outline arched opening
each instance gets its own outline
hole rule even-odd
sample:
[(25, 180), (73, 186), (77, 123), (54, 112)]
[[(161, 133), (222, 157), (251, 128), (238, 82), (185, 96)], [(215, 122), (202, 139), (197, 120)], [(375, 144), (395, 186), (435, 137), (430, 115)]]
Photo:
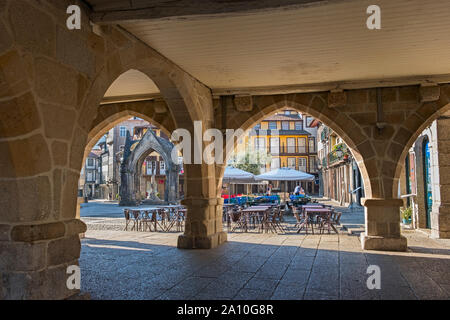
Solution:
[[(284, 101), (266, 107), (240, 124), (243, 134), (236, 139), (238, 141), (249, 135), (249, 132), (260, 124), (265, 119), (269, 119), (275, 115), (285, 110), (291, 110), (302, 115), (306, 121), (316, 119), (315, 126), (321, 125), (327, 128), (323, 134), (325, 136), (332, 134), (335, 138), (332, 144), (332, 148), (337, 145), (346, 146), (345, 151), (338, 155), (351, 163), (350, 169), (345, 174), (346, 178), (352, 181), (357, 187), (353, 188), (354, 194), (347, 199), (351, 202), (360, 200), (364, 194), (370, 197), (371, 193), (371, 188), (370, 181), (364, 161), (369, 159), (363, 159), (356, 144), (346, 132), (346, 128), (342, 128), (337, 125), (325, 115), (310, 108), (293, 101)], [(286, 131), (286, 135), (281, 139), (277, 136), (273, 138), (274, 148), (280, 150), (284, 156), (277, 159), (279, 166), (288, 167), (294, 167), (293, 159), (289, 160), (290, 151), (299, 151), (299, 149), (304, 149), (309, 151), (310, 147), (316, 148), (313, 153), (316, 157), (317, 167), (323, 167), (323, 163), (322, 158), (327, 166), (329, 162), (328, 157), (336, 150), (326, 149), (319, 161), (318, 152), (321, 141), (311, 146), (311, 142), (317, 138), (317, 131), (308, 137), (308, 133), (295, 136)], [(311, 159), (305, 158), (306, 152), (301, 152), (295, 162), (295, 168), (305, 171), (310, 171), (314, 168), (311, 164)], [(333, 171), (330, 175), (329, 182), (337, 185), (341, 176), (336, 177), (340, 173)], [(273, 121), (278, 123), (278, 129), (282, 132), (283, 120)], [(291, 119), (293, 128), (295, 133), (295, 120)], [(267, 138), (265, 145), (269, 144), (272, 138)], [(223, 166), (220, 173), (221, 178), (225, 169)], [(231, 153), (227, 155), (227, 161), (232, 157)], [(234, 152), (236, 153), (239, 147), (236, 146)], [(220, 187), (221, 179), (218, 186)], [(270, 124), (265, 127), (267, 129)], [(309, 128), (307, 130), (315, 130)], [(317, 194), (321, 190), (317, 190)]]
[[(361, 233), (364, 229), (365, 219), (361, 199), (366, 194), (370, 194), (370, 183), (367, 191), (366, 183), (370, 181), (364, 161), (359, 151), (357, 144), (352, 140), (347, 128), (342, 128), (323, 114), (297, 103), (290, 101), (284, 101), (266, 107), (239, 124), (238, 128), (243, 130), (240, 136), (236, 137), (236, 144), (233, 153), (227, 154), (227, 164), (254, 173), (255, 166), (246, 165), (247, 154), (254, 156), (263, 150), (263, 163), (259, 163), (258, 174), (281, 168), (289, 168), (303, 172), (314, 177), (313, 181), (274, 181), (268, 180), (266, 185), (247, 187), (243, 184), (223, 183), (222, 179), (218, 183), (218, 192), (224, 199), (225, 204), (229, 203), (240, 202), (242, 198), (251, 198), (257, 201), (269, 194), (279, 196), (281, 204), (287, 203), (286, 231), (296, 224), (291, 205), (299, 203), (294, 194), (297, 184), (305, 195), (320, 203), (332, 204), (346, 211), (351, 210), (353, 227)], [(232, 223), (227, 222), (227, 231), (235, 230)], [(237, 158), (244, 159), (244, 165), (239, 161), (232, 163)], [(224, 175), (225, 170), (222, 166), (220, 178)], [(237, 200), (227, 200), (231, 197), (239, 198)], [(346, 215), (342, 221), (346, 221)]]
[(449, 129), (450, 105), (445, 103), (441, 106), (435, 101), (433, 112), (428, 114), (427, 118), (423, 120), (421, 124), (411, 136), (411, 138), (405, 148), (401, 159), (409, 159), (408, 164), (399, 176), (400, 186), (399, 184), (400, 196), (404, 182), (409, 180), (411, 191), (404, 205), (405, 208), (410, 207), (411, 215), (411, 226), (415, 229), (421, 229), (428, 233), (433, 237), (440, 238), (449, 238), (448, 226), (446, 222), (447, 209), (449, 201), (447, 183), (445, 177), (447, 166), (446, 166), (448, 150), (450, 143), (447, 133)]
[[(141, 237), (144, 227), (139, 220), (127, 222), (124, 209), (134, 209), (138, 204), (120, 207), (119, 204), (122, 200), (122, 190), (125, 181), (134, 190), (130, 191), (142, 206), (153, 207), (157, 204), (145, 204), (147, 190), (150, 190), (148, 197), (153, 193), (161, 198), (160, 206), (179, 201), (178, 187), (180, 171), (170, 162), (170, 133), (174, 130), (176, 121), (172, 114), (172, 109), (166, 101), (159, 98), (148, 100), (130, 101), (130, 97), (120, 88), (120, 84), (130, 76), (129, 72), (118, 78), (107, 91), (105, 98), (107, 103), (98, 104), (96, 117), (90, 126), (87, 143), (85, 148), (83, 164), (87, 164), (91, 150), (107, 132), (107, 137), (100, 143), (103, 148), (99, 166), (101, 183), (108, 186), (100, 194), (103, 199), (90, 201), (84, 205), (85, 198), (79, 199), (81, 219), (86, 222), (89, 231), (94, 231), (83, 242), (80, 260), (82, 271), (87, 270), (82, 285), (86, 291), (91, 291), (90, 282), (91, 277), (97, 277), (107, 280), (100, 274), (111, 269), (105, 268), (93, 271), (91, 267), (95, 261), (91, 254), (105, 255), (113, 259), (115, 254), (122, 256), (124, 247), (134, 250), (143, 245), (132, 241)], [(152, 231), (170, 231), (174, 243), (182, 230), (176, 222), (171, 230), (160, 220), (145, 225)], [(115, 241), (117, 250), (106, 245), (108, 237), (106, 229), (125, 233)], [(149, 250), (163, 248), (164, 244), (156, 241), (144, 246)], [(150, 133), (155, 143), (143, 143)], [(131, 169), (130, 177), (124, 177), (125, 168)], [(119, 89), (120, 96), (113, 94)], [(119, 266), (115, 266), (114, 272), (118, 271)], [(137, 74), (134, 70), (132, 76)], [(151, 181), (152, 187), (148, 189)], [(177, 104), (183, 103), (177, 100)]]

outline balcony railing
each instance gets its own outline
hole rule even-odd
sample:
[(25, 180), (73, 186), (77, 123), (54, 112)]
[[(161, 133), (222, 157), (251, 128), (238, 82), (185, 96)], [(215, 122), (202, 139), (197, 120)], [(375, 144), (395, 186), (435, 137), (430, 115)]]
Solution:
[[(304, 154), (308, 153), (307, 147), (305, 146), (281, 146), (279, 149), (279, 153), (282, 154)], [(314, 153), (317, 151), (313, 150), (309, 150), (309, 153)]]
[(344, 160), (348, 159), (349, 155), (349, 152), (347, 146), (344, 144), (338, 144), (340, 145), (336, 145), (334, 150), (328, 154), (328, 164), (331, 165)]

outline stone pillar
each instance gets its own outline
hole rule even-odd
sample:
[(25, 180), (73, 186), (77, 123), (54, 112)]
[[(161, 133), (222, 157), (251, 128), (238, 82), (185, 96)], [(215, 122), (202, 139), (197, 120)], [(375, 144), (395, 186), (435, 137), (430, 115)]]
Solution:
[(433, 153), (436, 157), (432, 167), (433, 181), (433, 205), (431, 215), (431, 237), (438, 238), (450, 238), (450, 118), (442, 117), (436, 121), (437, 137), (437, 150)]
[(179, 169), (176, 165), (167, 170), (166, 173), (166, 183), (165, 190), (166, 194), (165, 197), (165, 201), (170, 202), (168, 203), (173, 203), (177, 201), (178, 187), (178, 173)]
[(399, 211), (404, 202), (400, 199), (361, 199), (365, 208), (365, 232), (361, 234), (361, 240), (363, 249), (368, 250), (399, 251), (407, 251), (407, 239), (400, 234), (400, 226)]
[(222, 214), (223, 198), (217, 198), (208, 199), (198, 198), (190, 198), (182, 200), (182, 204), (186, 206), (188, 211), (185, 224), (185, 233), (178, 238), (178, 248), (187, 249), (192, 249), (196, 248), (201, 249), (209, 249), (214, 248), (227, 241), (227, 234), (223, 231), (222, 220)]

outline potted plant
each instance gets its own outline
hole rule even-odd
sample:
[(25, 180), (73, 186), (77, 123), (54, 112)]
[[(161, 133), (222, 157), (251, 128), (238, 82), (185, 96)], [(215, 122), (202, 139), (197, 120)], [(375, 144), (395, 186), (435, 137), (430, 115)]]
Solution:
[(411, 223), (412, 211), (412, 207), (408, 207), (406, 208), (402, 208), (401, 211), (402, 216), (403, 224), (409, 224)]

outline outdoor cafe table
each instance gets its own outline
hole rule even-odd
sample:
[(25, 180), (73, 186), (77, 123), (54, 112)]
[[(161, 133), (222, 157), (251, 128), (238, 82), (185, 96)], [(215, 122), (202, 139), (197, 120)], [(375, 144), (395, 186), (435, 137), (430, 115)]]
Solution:
[[(160, 216), (158, 220), (160, 221), (159, 226), (166, 232), (170, 230), (175, 223), (177, 223), (177, 228), (180, 229), (178, 225), (179, 224), (180, 212), (184, 215), (186, 211), (185, 207), (181, 205), (165, 205), (167, 206), (149, 207), (144, 207), (135, 209), (131, 209), (131, 211), (138, 211), (141, 217), (145, 212), (153, 212), (158, 211), (162, 209), (169, 209), (169, 215), (165, 220)], [(155, 225), (155, 231), (156, 229), (156, 225), (157, 221), (154, 221)], [(171, 214), (173, 218), (171, 220), (170, 216)], [(175, 209), (179, 209), (176, 212)]]
[[(257, 207), (250, 207), (242, 210), (240, 211), (244, 214), (248, 214), (253, 220), (253, 222), (255, 218), (260, 217), (260, 214), (263, 214), (271, 208), (267, 206), (259, 206)], [(244, 227), (245, 228), (245, 232), (247, 232), (248, 228), (247, 223), (246, 221)]]
[(300, 207), (305, 208), (323, 208), (324, 206), (320, 204), (306, 204), (308, 205), (303, 205)]
[[(305, 226), (306, 234), (307, 232), (307, 227), (308, 223), (313, 222), (312, 221), (314, 216), (320, 215), (325, 217), (327, 225), (331, 226), (336, 233), (337, 233), (336, 229), (332, 226), (330, 221), (331, 217), (332, 209), (328, 208), (304, 208), (305, 218), (303, 222), (299, 227), (297, 233), (301, 233), (300, 232)], [(313, 235), (314, 233), (313, 224), (311, 223), (311, 228)]]

